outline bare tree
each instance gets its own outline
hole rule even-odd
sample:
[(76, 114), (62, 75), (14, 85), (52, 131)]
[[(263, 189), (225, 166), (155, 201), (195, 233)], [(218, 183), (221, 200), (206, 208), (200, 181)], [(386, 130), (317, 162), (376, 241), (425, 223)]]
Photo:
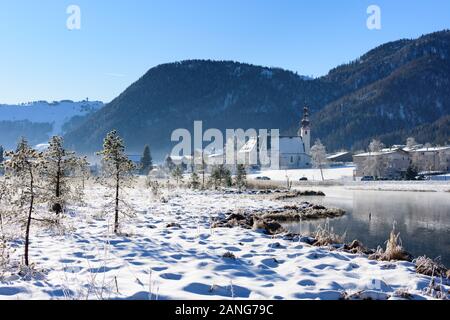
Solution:
[(78, 159), (78, 164), (76, 167), (75, 176), (79, 178), (81, 181), (81, 188), (84, 192), (85, 186), (85, 184), (86, 180), (90, 178), (91, 174), (89, 166), (89, 161), (88, 163), (87, 157), (82, 157)]
[(375, 178), (376, 177), (380, 177), (383, 165), (382, 157), (381, 157), (380, 153), (384, 147), (384, 144), (380, 141), (376, 139), (373, 139), (369, 145), (369, 155), (365, 161), (364, 164), (364, 171), (366, 172)]
[(414, 137), (408, 137), (406, 143), (406, 147), (411, 150), (412, 149), (417, 145), (417, 143)]
[(327, 163), (327, 159), (326, 150), (325, 146), (322, 144), (320, 140), (316, 140), (315, 144), (314, 145), (311, 149), (311, 156), (314, 168), (319, 168), (321, 173), (322, 181), (324, 181), (323, 168)]
[(125, 146), (123, 140), (118, 135), (115, 130), (107, 134), (103, 144), (103, 150), (97, 153), (102, 156), (103, 165), (102, 176), (102, 183), (105, 185), (114, 189), (114, 210), (115, 214), (114, 225), (114, 233), (119, 233), (119, 205), (122, 200), (121, 193), (122, 188), (127, 185), (130, 180), (132, 180), (132, 172), (135, 168), (133, 163), (125, 153)]
[(446, 150), (440, 150), (438, 154), (439, 169), (437, 170), (448, 171), (449, 169), (450, 157)]
[(42, 169), (42, 154), (31, 148), (25, 138), (22, 138), (17, 147), (16, 151), (7, 152), (6, 154), (9, 158), (5, 165), (8, 182), (12, 184), (9, 188), (11, 190), (15, 190), (16, 194), (11, 197), (13, 203), (18, 205), (21, 212), (23, 205), (27, 204), (28, 208), (26, 218), (24, 257), (25, 266), (29, 266), (29, 255), (30, 231), (35, 202), (37, 197), (37, 192), (40, 172)]
[(369, 151), (372, 152), (378, 152), (383, 151), (381, 150), (385, 147), (384, 145), (380, 140), (374, 139), (374, 141), (373, 139), (369, 145)]

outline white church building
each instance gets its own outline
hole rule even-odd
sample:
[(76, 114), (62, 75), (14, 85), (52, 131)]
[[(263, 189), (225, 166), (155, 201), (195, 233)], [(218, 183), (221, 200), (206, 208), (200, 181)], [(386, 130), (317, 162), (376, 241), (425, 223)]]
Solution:
[[(311, 133), (309, 115), (309, 110), (306, 106), (304, 109), (304, 115), (300, 125), (300, 128), (297, 135), (293, 136), (280, 136), (279, 139), (278, 150), (274, 150), (270, 145), (269, 155), (277, 154), (279, 158), (278, 160), (279, 168), (284, 170), (289, 169), (294, 169), (311, 168), (311, 162), (310, 150), (311, 146)], [(259, 148), (260, 143), (254, 139), (250, 139), (238, 152), (250, 155), (254, 150)], [(274, 159), (270, 159), (273, 165)], [(270, 137), (268, 139), (270, 142)]]
[(310, 150), (311, 146), (311, 133), (309, 115), (309, 110), (306, 106), (304, 109), (304, 116), (297, 136), (281, 136), (279, 140), (279, 148), (278, 152), (279, 156), (279, 163), (280, 169), (292, 169), (311, 168), (311, 162)]

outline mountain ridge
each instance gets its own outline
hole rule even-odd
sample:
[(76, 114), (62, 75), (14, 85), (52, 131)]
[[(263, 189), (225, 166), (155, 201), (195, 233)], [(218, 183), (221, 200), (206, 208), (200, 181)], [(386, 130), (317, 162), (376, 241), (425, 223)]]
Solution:
[[(228, 128), (278, 128), (283, 133), (296, 133), (304, 104), (311, 106), (313, 139), (321, 138), (331, 152), (342, 148), (363, 149), (372, 137), (389, 137), (404, 140), (407, 133), (415, 133), (418, 141), (424, 142), (420, 133), (414, 128), (426, 128), (450, 113), (450, 98), (448, 94), (450, 67), (450, 31), (446, 30), (413, 39), (404, 39), (380, 45), (353, 61), (334, 68), (325, 76), (308, 80), (289, 70), (259, 66), (231, 61), (192, 60), (163, 64), (152, 68), (111, 102), (91, 116), (77, 128), (65, 134), (67, 142), (76, 149), (90, 152), (98, 149), (104, 136), (110, 129), (117, 129), (124, 138), (132, 151), (140, 151), (145, 143), (164, 153), (171, 149), (170, 134), (176, 128), (192, 129), (193, 120), (203, 120), (205, 128), (217, 128), (221, 130)], [(447, 143), (440, 133), (441, 138), (429, 142), (436, 143)]]

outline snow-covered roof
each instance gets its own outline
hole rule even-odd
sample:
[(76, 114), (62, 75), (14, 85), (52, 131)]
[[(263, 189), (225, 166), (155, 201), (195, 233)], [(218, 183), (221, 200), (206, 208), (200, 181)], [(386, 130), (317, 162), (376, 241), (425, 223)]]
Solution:
[(34, 147), (34, 149), (38, 151), (38, 152), (42, 152), (47, 150), (48, 149), (50, 145), (47, 143), (41, 143), (43, 144), (39, 144)]
[(346, 151), (344, 152), (340, 152), (326, 156), (328, 157), (326, 158), (330, 160), (341, 157), (342, 156), (347, 155), (351, 152)]
[(411, 151), (414, 152), (437, 152), (441, 151), (450, 150), (450, 146), (447, 146), (443, 147), (436, 147), (424, 148), (413, 150)]
[(282, 154), (301, 154), (305, 153), (304, 145), (302, 137), (298, 136), (294, 136), (290, 137), (280, 137), (279, 142), (279, 153)]
[(238, 151), (241, 153), (245, 153), (253, 151), (257, 146), (257, 138), (253, 137), (248, 140), (248, 142)]
[(402, 152), (404, 153), (403, 150), (399, 149), (382, 149), (381, 151), (375, 152), (368, 152), (354, 155), (354, 157), (359, 157), (376, 156), (385, 155), (397, 153)]
[(209, 158), (217, 158), (222, 157), (225, 155), (222, 153), (214, 153), (216, 154), (212, 154), (207, 157)]

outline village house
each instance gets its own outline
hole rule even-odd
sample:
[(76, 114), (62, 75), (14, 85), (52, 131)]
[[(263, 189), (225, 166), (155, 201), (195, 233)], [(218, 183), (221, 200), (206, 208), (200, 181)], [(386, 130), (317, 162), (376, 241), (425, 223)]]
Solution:
[(383, 178), (398, 178), (403, 176), (410, 166), (420, 173), (443, 173), (450, 172), (450, 146), (438, 147), (425, 147), (419, 145), (414, 147), (394, 146), (389, 149), (384, 149), (378, 152), (371, 152), (358, 154), (353, 156), (354, 162), (356, 166), (356, 176), (371, 176)]
[(356, 176), (360, 177), (367, 176), (371, 176), (379, 178), (388, 178), (393, 179), (403, 177), (411, 164), (410, 154), (402, 149), (399, 148), (395, 149), (383, 149), (377, 152), (370, 152), (353, 155), (354, 162), (356, 166)]
[(409, 151), (411, 158), (412, 163), (419, 171), (424, 172), (450, 172), (450, 146), (443, 147), (425, 147), (413, 149)]
[(342, 151), (340, 152), (339, 152), (327, 155), (327, 161), (331, 166), (335, 166), (344, 165), (353, 162), (353, 155), (351, 152), (347, 151)]

